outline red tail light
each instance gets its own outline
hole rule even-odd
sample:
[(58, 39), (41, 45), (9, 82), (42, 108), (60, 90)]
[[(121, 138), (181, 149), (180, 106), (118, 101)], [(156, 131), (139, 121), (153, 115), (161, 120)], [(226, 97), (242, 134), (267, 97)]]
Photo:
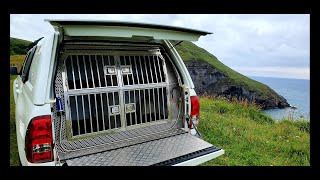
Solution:
[(191, 111), (190, 115), (191, 119), (190, 123), (190, 127), (192, 127), (191, 120), (195, 126), (198, 124), (200, 109), (200, 104), (199, 100), (197, 96), (192, 96), (190, 97), (191, 101)]
[(199, 100), (197, 96), (192, 96), (190, 97), (191, 99), (191, 112), (190, 117), (193, 118), (195, 116), (199, 114), (200, 110), (200, 105)]
[(26, 152), (27, 160), (32, 163), (36, 163), (53, 161), (53, 147), (52, 128), (51, 117), (50, 115), (47, 115), (43, 116), (39, 116), (32, 119), (28, 126), (25, 143), (26, 145), (25, 150)]

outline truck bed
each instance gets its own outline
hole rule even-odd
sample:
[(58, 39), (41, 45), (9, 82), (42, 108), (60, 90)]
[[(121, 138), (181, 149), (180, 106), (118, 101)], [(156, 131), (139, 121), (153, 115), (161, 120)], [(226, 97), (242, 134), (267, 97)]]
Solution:
[(53, 104), (53, 116), (55, 131), (55, 145), (60, 160), (64, 160), (90, 154), (114, 149), (180, 134), (183, 130), (182, 115), (182, 109), (181, 94), (174, 68), (169, 59), (162, 57), (158, 46), (143, 47), (139, 46), (129, 47), (125, 44), (108, 46), (109, 45), (95, 46), (84, 44), (72, 44), (64, 44), (64, 50), (57, 64), (57, 69), (55, 83), (55, 93), (57, 97), (60, 97), (62, 105), (65, 109), (65, 113), (59, 113), (55, 104)]
[[(94, 46), (89, 44), (71, 44), (64, 44), (64, 50), (58, 62), (55, 83), (55, 95), (61, 99), (61, 104), (65, 108), (63, 112), (58, 111), (57, 103), (53, 104), (52, 118), (54, 123), (55, 135), (55, 147), (59, 161), (68, 165), (80, 166), (85, 165), (138, 165), (142, 166), (151, 165), (175, 165), (183, 162), (188, 164), (188, 160), (197, 158), (209, 160), (216, 156), (223, 154), (222, 150), (199, 138), (190, 134), (184, 125), (183, 116), (184, 106), (183, 102), (184, 96), (182, 92), (180, 77), (171, 60), (158, 45), (149, 47), (129, 46), (127, 44)], [(196, 160), (198, 164), (202, 160)]]
[(156, 125), (119, 132), (117, 133), (101, 135), (88, 138), (81, 139), (70, 141), (63, 139), (60, 142), (56, 143), (56, 147), (58, 155), (60, 160), (65, 160), (81, 156), (117, 149), (138, 144), (174, 136), (185, 133), (184, 129), (177, 129), (173, 128), (168, 130), (167, 127), (171, 124), (165, 124), (161, 125)]

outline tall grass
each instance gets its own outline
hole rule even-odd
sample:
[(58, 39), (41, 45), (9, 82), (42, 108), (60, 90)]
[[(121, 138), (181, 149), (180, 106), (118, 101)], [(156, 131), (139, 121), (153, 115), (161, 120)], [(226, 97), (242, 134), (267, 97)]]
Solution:
[(20, 72), (20, 70), (24, 61), (25, 57), (25, 55), (13, 55), (11, 56), (10, 57), (10, 65), (14, 65), (17, 66), (18, 72)]
[(10, 76), (10, 166), (18, 166), (20, 162), (19, 159), (17, 141), (16, 135), (15, 118), (15, 104), (13, 96), (13, 80), (17, 77), (15, 76)]
[(248, 166), (246, 165), (261, 166), (310, 166), (310, 133), (309, 135), (310, 123), (307, 121), (299, 121), (285, 120), (277, 122), (270, 117), (266, 115), (256, 106), (245, 101), (235, 101), (229, 102), (223, 99), (205, 98), (200, 98), (201, 108), (199, 130), (205, 140), (225, 150), (225, 154), (217, 158), (203, 164), (204, 165)]

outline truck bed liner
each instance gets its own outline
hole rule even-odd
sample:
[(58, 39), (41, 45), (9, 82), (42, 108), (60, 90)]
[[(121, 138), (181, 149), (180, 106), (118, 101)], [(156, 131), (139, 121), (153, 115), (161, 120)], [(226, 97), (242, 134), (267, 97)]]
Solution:
[[(126, 136), (131, 134), (132, 137), (137, 136), (137, 130), (141, 130), (140, 134), (142, 134), (145, 129), (153, 130), (154, 128), (156, 131), (156, 127), (149, 127), (138, 129), (134, 131), (124, 131), (119, 133), (111, 139), (109, 134), (101, 136), (94, 137), (92, 138), (82, 139), (75, 141), (71, 142), (65, 141), (57, 143), (56, 146), (57, 150), (60, 160), (64, 160), (77, 157), (111, 150), (125, 147), (137, 144), (145, 143), (146, 142), (164, 138), (173, 136), (186, 133), (183, 129), (172, 129), (164, 132), (131, 139), (126, 138)], [(81, 149), (80, 146), (85, 146)], [(86, 146), (83, 144), (89, 144)], [(70, 149), (73, 148), (73, 150)]]

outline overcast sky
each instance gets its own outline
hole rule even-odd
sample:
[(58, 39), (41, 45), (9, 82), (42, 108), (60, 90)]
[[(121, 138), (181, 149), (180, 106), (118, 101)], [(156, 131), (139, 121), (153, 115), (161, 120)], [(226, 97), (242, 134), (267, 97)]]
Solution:
[(252, 76), (280, 77), (287, 78), (310, 79), (310, 15), (272, 15), (253, 14), (247, 15), (226, 15), (222, 14), (216, 15), (190, 15), (180, 14), (176, 15), (172, 14), (168, 15), (132, 14), (127, 14), (89, 15), (85, 14), (79, 15), (73, 15), (69, 14), (65, 15), (53, 15), (47, 14), (43, 15), (37, 14), (36, 15), (12, 14), (10, 17), (10, 36), (33, 41), (53, 31), (53, 29), (49, 23), (44, 21), (44, 19), (85, 19), (112, 20), (142, 22), (177, 26), (202, 30), (211, 32), (214, 34), (202, 37), (195, 43), (199, 46), (205, 49), (214, 55), (223, 63), (233, 69), (245, 75)]

